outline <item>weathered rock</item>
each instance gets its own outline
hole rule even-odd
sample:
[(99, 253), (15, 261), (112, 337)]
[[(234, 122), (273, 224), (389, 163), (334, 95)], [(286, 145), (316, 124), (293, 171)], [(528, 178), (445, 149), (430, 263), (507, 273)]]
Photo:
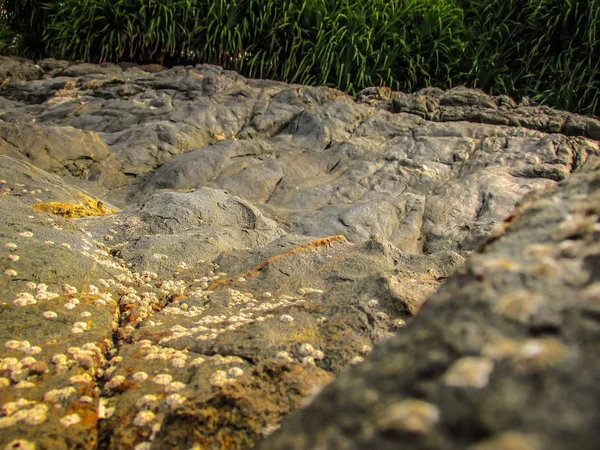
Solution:
[(400, 448), (436, 449), (541, 448), (549, 449), (578, 448), (593, 449), (600, 445), (597, 429), (600, 414), (597, 401), (600, 395), (596, 381), (600, 368), (600, 355), (597, 344), (600, 328), (597, 303), (600, 284), (600, 164), (596, 163), (553, 188), (529, 195), (502, 226), (479, 247), (467, 264), (427, 301), (426, 306), (407, 327), (378, 347), (363, 364), (343, 374), (310, 405), (285, 423), (281, 430), (260, 445), (260, 449), (385, 449)]
[(22, 58), (13, 58), (2, 56), (0, 56), (0, 80), (0, 84), (3, 88), (5, 84), (11, 82), (28, 81), (41, 78), (42, 72), (32, 61)]
[[(7, 83), (0, 91), (0, 252), (0, 335), (0, 441), (18, 446), (21, 438), (45, 448), (183, 448), (240, 449), (252, 447), (348, 367), (364, 360), (372, 347), (409, 322), (406, 369), (397, 373), (409, 395), (399, 406), (385, 370), (381, 373), (383, 400), (390, 409), (383, 417), (370, 391), (353, 390), (348, 401), (362, 402), (365, 428), (349, 422), (351, 431), (384, 438), (398, 447), (397, 428), (406, 419), (414, 448), (459, 447), (490, 437), (480, 446), (537, 444), (515, 428), (484, 428), (470, 402), (476, 395), (447, 394), (438, 386), (457, 385), (465, 372), (473, 384), (483, 385), (486, 372), (512, 375), (511, 356), (505, 361), (471, 351), (475, 344), (501, 332), (519, 345), (525, 339), (555, 339), (565, 346), (587, 345), (589, 336), (578, 330), (564, 342), (560, 314), (540, 300), (553, 285), (566, 300), (573, 291), (561, 291), (559, 274), (549, 288), (535, 283), (526, 263), (494, 280), (466, 269), (439, 294), (425, 301), (489, 235), (502, 238), (488, 246), (500, 253), (511, 232), (537, 239), (537, 222), (513, 220), (505, 237), (498, 230), (524, 195), (553, 188), (579, 172), (588, 177), (600, 155), (593, 133), (596, 121), (462, 88), (445, 92), (434, 87), (410, 96), (375, 87), (362, 91), (358, 102), (340, 91), (250, 79), (212, 65), (172, 68), (77, 64), (45, 59), (39, 62), (45, 78)], [(590, 270), (581, 266), (576, 258), (561, 269), (575, 291)], [(442, 429), (434, 428), (449, 415), (437, 404), (438, 394), (461, 406), (455, 421)], [(342, 448), (354, 435), (333, 431), (334, 445), (316, 435), (314, 448)], [(484, 249), (474, 255), (470, 266), (493, 272)], [(532, 308), (510, 290), (521, 282), (532, 292)], [(497, 397), (509, 391), (487, 391), (481, 387), (492, 418)], [(541, 251), (539, 273), (555, 273), (553, 262)], [(438, 315), (429, 312), (446, 291), (453, 294)], [(583, 363), (576, 358), (561, 376), (573, 378)], [(435, 439), (425, 444), (411, 437), (432, 428)], [(499, 294), (507, 314), (484, 302)], [(564, 425), (577, 433), (591, 414)], [(547, 226), (568, 216), (559, 208)], [(524, 205), (523, 219), (539, 213)], [(541, 436), (549, 426), (539, 414)], [(584, 372), (580, 387), (596, 372)]]
[(384, 106), (395, 112), (401, 112), (415, 114), (426, 119), (443, 122), (454, 121), (468, 121), (500, 125), (523, 127), (550, 133), (563, 133), (570, 136), (585, 136), (595, 140), (600, 140), (600, 122), (595, 118), (582, 116), (524, 102), (518, 105), (513, 100), (506, 96), (491, 97), (478, 90), (458, 87), (445, 92), (438, 89), (424, 89), (414, 94), (394, 93), (391, 105), (387, 102)]

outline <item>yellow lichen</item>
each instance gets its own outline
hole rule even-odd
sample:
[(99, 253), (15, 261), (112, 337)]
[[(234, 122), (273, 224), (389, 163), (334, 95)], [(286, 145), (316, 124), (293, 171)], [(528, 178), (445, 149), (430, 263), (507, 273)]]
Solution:
[(81, 193), (83, 200), (78, 204), (62, 202), (46, 202), (35, 204), (34, 207), (37, 211), (46, 212), (68, 218), (78, 218), (92, 216), (101, 216), (116, 213), (118, 210), (107, 208), (106, 206), (102, 201), (94, 199)]

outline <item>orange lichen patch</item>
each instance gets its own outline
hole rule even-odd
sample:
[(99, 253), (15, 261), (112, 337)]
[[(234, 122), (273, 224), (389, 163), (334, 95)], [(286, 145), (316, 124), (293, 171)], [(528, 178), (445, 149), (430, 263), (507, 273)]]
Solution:
[(342, 235), (336, 235), (311, 241), (311, 242), (304, 246), (298, 247), (282, 254), (271, 257), (262, 262), (243, 274), (219, 280), (209, 285), (208, 290), (213, 290), (218, 287), (229, 283), (242, 277), (248, 279), (256, 276), (265, 268), (272, 263), (288, 257), (295, 254), (330, 247), (333, 243), (338, 242), (348, 243), (347, 239)]
[(35, 204), (34, 207), (37, 211), (46, 212), (68, 218), (76, 218), (92, 216), (101, 216), (116, 213), (118, 210), (107, 208), (102, 201), (93, 199), (87, 195), (81, 194), (83, 201), (78, 204), (55, 202), (46, 202)]

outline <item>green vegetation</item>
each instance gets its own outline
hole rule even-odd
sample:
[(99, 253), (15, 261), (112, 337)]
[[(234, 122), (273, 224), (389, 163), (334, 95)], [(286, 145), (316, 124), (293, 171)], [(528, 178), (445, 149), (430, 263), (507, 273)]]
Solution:
[(508, 94), (518, 98), (527, 95), (537, 102), (578, 112), (600, 114), (600, 2), (593, 0), (310, 0), (301, 1), (281, 0), (0, 0), (0, 52), (32, 57), (49, 56), (73, 60), (157, 62), (169, 65), (204, 62), (221, 65), (250, 77), (278, 79), (296, 83), (333, 86), (354, 93), (366, 86), (385, 85), (397, 90), (410, 91), (432, 85), (447, 88), (461, 84), (482, 89), (490, 94)]

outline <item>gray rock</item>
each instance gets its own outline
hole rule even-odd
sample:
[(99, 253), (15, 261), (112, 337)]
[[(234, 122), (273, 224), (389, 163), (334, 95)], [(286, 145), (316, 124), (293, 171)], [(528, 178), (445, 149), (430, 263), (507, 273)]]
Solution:
[(597, 261), (600, 254), (599, 206), (600, 192), (600, 164), (596, 163), (553, 188), (527, 196), (502, 227), (483, 243), (465, 266), (428, 300), (425, 307), (408, 326), (376, 349), (363, 364), (343, 374), (306, 408), (287, 421), (276, 434), (259, 445), (260, 449), (376, 449), (408, 448), (431, 449), (545, 448), (549, 449), (578, 448), (592, 449), (600, 446), (596, 426), (599, 419), (597, 377), (600, 359), (596, 343), (600, 328), (596, 303), (600, 281)]
[(42, 72), (32, 61), (22, 58), (0, 56), (0, 78), (2, 87), (9, 82), (15, 83), (16, 82), (22, 82), (39, 79), (42, 75)]
[(440, 90), (425, 89), (414, 94), (394, 93), (390, 110), (397, 112), (411, 113), (430, 120), (445, 122), (450, 121), (470, 121), (498, 125), (517, 126), (552, 133), (563, 133), (570, 136), (585, 136), (596, 140), (600, 139), (600, 123), (596, 118), (579, 116), (578, 115), (528, 103), (518, 104), (506, 96), (491, 97), (478, 90), (458, 87), (444, 93)]
[[(250, 448), (278, 427), (283, 418), (306, 406), (323, 385), (342, 377), (316, 404), (289, 426), (291, 430), (264, 445), (280, 448), (442, 448), (568, 448), (566, 435), (582, 448), (596, 443), (587, 431), (596, 416), (593, 355), (594, 311), (564, 313), (569, 298), (582, 306), (595, 275), (595, 193), (600, 152), (594, 138), (597, 120), (463, 88), (446, 91), (432, 87), (410, 95), (379, 88), (366, 89), (356, 101), (340, 91), (245, 78), (216, 66), (162, 68), (79, 64), (43, 60), (44, 79), (6, 83), (0, 94), (0, 304), (0, 441), (25, 447), (27, 441), (54, 448)], [(345, 369), (366, 359), (373, 346), (386, 341), (373, 357), (346, 376)], [(462, 391), (461, 376), (479, 388)], [(545, 411), (553, 411), (561, 426), (551, 424)], [(482, 354), (490, 346), (507, 354)], [(514, 212), (522, 196), (529, 198)]]

